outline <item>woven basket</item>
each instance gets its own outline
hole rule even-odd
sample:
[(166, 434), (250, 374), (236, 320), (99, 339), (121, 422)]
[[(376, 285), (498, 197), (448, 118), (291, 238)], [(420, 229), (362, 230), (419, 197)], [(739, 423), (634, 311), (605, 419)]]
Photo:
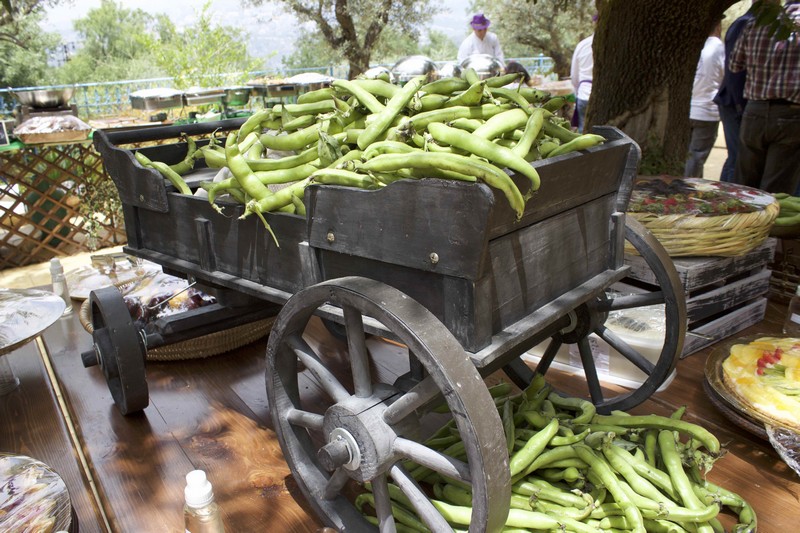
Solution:
[[(755, 212), (716, 216), (699, 216), (683, 214), (661, 215), (650, 213), (628, 212), (627, 215), (643, 223), (646, 228), (651, 231), (672, 257), (685, 256), (737, 256), (745, 254), (758, 247), (768, 237), (774, 221), (780, 211), (777, 201), (768, 205), (764, 209)], [(626, 241), (625, 252), (634, 254), (638, 252)]]
[[(179, 342), (154, 348), (147, 350), (146, 359), (150, 361), (172, 361), (204, 358), (224, 353), (251, 343), (263, 337), (268, 334), (276, 317), (268, 317), (268, 318)], [(82, 303), (79, 314), (79, 319), (85, 330), (91, 334), (93, 330), (89, 299)]]

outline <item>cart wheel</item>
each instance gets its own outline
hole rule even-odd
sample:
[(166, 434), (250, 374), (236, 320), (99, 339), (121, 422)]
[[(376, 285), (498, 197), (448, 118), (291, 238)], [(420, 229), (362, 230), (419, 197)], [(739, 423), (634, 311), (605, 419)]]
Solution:
[[(498, 412), (486, 386), (458, 341), (427, 309), (394, 288), (366, 278), (346, 277), (317, 284), (294, 295), (284, 306), (274, 323), (267, 347), (267, 390), (272, 420), (286, 459), (305, 497), (326, 524), (342, 531), (375, 530), (359, 510), (354, 494), (364, 491), (357, 484), (371, 482), (379, 531), (396, 531), (389, 494), (398, 489), (411, 503), (423, 523), (433, 532), (453, 529), (431, 503), (424, 483), (420, 484), (412, 473), (413, 464), (428, 468), (449, 478), (472, 485), (472, 532), (500, 530), (507, 515), (510, 496), (510, 474), (505, 437)], [(348, 349), (345, 353), (319, 354), (302, 337), (307, 324), (318, 308), (330, 304), (343, 310)], [(409, 348), (409, 357), (402, 360), (374, 361), (367, 345), (363, 324), (366, 316), (383, 324), (394, 337)], [(449, 407), (466, 454), (438, 452), (423, 442), (447, 421), (432, 408), (444, 400)], [(409, 373), (421, 377), (412, 386), (400, 388), (399, 383), (408, 384)], [(386, 364), (398, 366), (390, 373), (385, 371)]]
[[(534, 372), (545, 374), (562, 344), (577, 344), (587, 384), (589, 396), (599, 412), (606, 413), (612, 410), (627, 410), (645, 401), (662, 385), (674, 370), (683, 348), (687, 321), (685, 294), (671, 259), (659, 241), (638, 221), (627, 217), (625, 237), (641, 255), (655, 275), (661, 290), (641, 294), (620, 296), (610, 292), (573, 310), (569, 327), (553, 336)], [(604, 325), (610, 311), (635, 308), (663, 304), (665, 313), (665, 340), (658, 360), (654, 363), (621, 339)], [(596, 334), (648, 376), (637, 389), (609, 395), (601, 389), (597, 370), (588, 338), (591, 333)], [(532, 378), (533, 373), (528, 370), (521, 361), (515, 361), (504, 370), (518, 385), (525, 386)]]
[(134, 325), (133, 320), (121, 294), (114, 286), (91, 291), (90, 298), (93, 350), (81, 354), (85, 368), (99, 364), (115, 403), (120, 412), (125, 415), (140, 411), (147, 407), (149, 403), (148, 389), (145, 374), (146, 347), (140, 330)]

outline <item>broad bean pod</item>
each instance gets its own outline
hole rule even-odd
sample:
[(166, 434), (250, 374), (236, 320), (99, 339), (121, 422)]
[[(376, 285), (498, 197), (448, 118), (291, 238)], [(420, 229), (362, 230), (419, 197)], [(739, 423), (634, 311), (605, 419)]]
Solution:
[(540, 185), (539, 175), (535, 168), (522, 158), (507, 148), (493, 144), (489, 141), (441, 123), (432, 123), (428, 125), (428, 130), (436, 140), (467, 151), (480, 157), (485, 158), (492, 162), (509, 168), (527, 177), (532, 184), (528, 196), (538, 189)]

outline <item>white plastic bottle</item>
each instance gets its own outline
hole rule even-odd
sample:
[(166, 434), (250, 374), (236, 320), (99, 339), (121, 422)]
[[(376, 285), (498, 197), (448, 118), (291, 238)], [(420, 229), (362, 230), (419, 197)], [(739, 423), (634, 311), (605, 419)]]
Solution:
[(186, 475), (184, 516), (186, 533), (224, 533), (224, 527), (219, 506), (215, 503), (212, 486), (203, 470), (193, 470)]
[(73, 310), (72, 304), (63, 268), (58, 258), (52, 258), (50, 261), (50, 270), (53, 292), (64, 300), (66, 307), (63, 316), (68, 316), (72, 314)]
[(783, 330), (783, 334), (790, 337), (800, 338), (800, 285), (798, 285), (795, 295), (791, 299), (788, 306), (788, 310), (786, 318), (784, 322)]

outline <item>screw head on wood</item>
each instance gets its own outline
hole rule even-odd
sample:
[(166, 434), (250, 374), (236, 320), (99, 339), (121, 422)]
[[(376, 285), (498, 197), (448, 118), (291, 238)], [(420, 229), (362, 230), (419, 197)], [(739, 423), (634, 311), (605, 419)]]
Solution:
[(431, 252), (429, 257), (432, 264), (437, 264), (439, 261), (439, 257), (437, 253), (433, 252)]
[(333, 243), (335, 240), (335, 235), (333, 231), (327, 233), (327, 240), (329, 243)]

